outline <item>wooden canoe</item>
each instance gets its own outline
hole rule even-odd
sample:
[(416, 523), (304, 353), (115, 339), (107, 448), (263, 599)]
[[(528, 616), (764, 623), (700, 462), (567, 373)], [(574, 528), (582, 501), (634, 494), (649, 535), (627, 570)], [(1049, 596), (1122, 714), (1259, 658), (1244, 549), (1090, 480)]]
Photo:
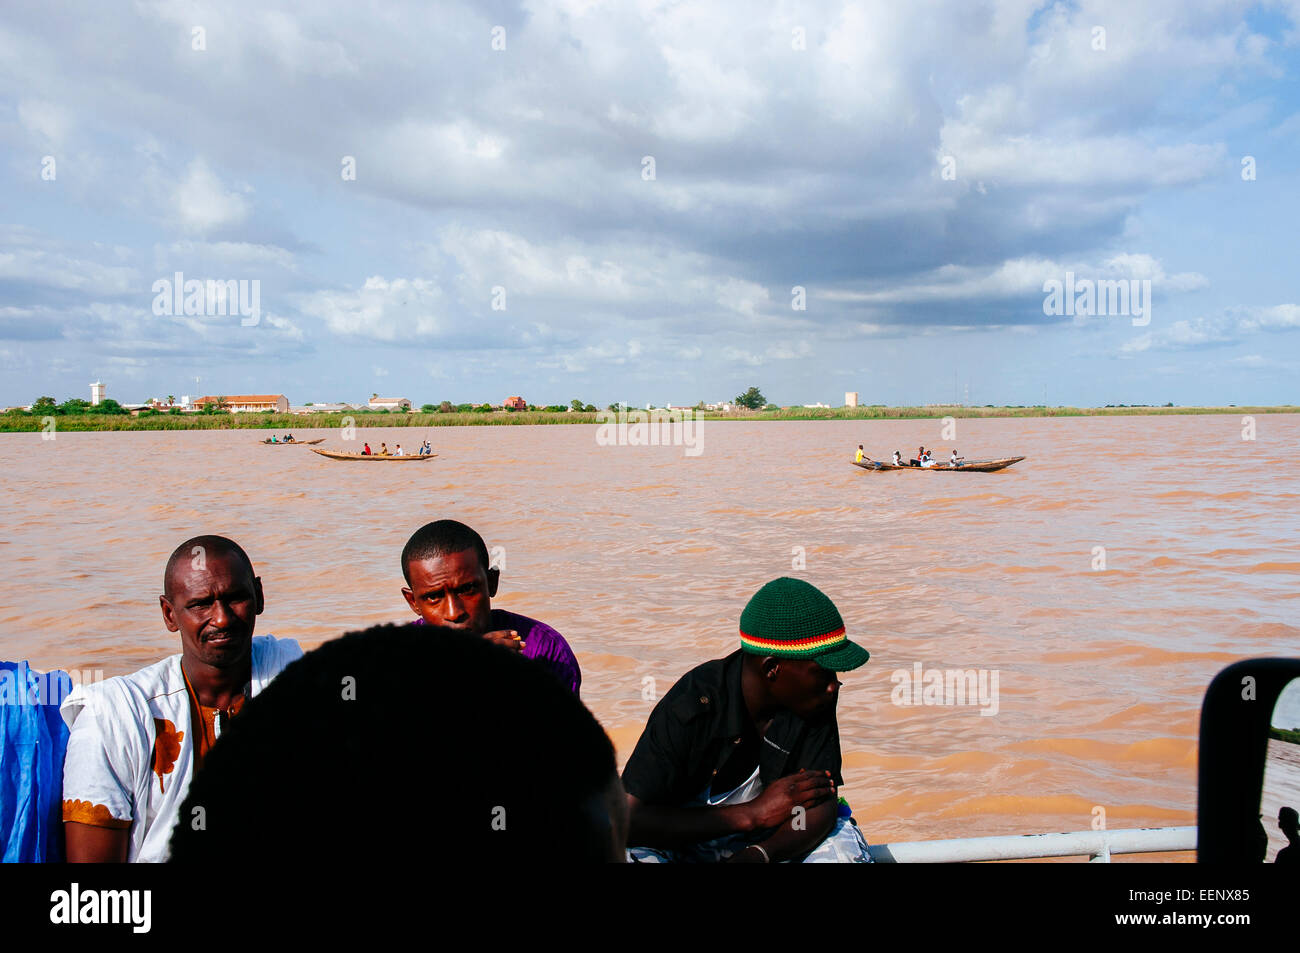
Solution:
[(964, 460), (955, 466), (946, 462), (936, 463), (930, 467), (915, 467), (907, 465), (897, 466), (868, 458), (862, 462), (853, 461), (853, 465), (869, 470), (910, 471), (922, 472), (931, 471), (950, 471), (995, 472), (1006, 468), (1027, 458), (1024, 455), (990, 460)]
[(354, 451), (337, 451), (320, 449), (313, 447), (312, 452), (331, 459), (340, 460), (350, 460), (385, 462), (407, 462), (426, 461), (434, 458), (438, 454), (429, 454), (423, 455), (413, 454), (401, 456), (394, 455), (366, 454)]
[(274, 441), (274, 442), (265, 439), (260, 442), (265, 445), (314, 445), (324, 442), (325, 438), (320, 438), (313, 440)]

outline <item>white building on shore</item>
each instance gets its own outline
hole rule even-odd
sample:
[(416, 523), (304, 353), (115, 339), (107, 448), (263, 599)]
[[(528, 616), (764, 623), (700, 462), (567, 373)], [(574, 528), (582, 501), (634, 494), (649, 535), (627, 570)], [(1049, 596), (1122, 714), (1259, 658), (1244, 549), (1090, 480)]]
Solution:
[(296, 415), (304, 415), (326, 413), (346, 413), (356, 410), (354, 406), (344, 403), (315, 403), (310, 405), (290, 406), (289, 412)]
[[(232, 413), (239, 413), (271, 411), (281, 413), (287, 413), (289, 409), (288, 399), (283, 395), (230, 395), (224, 397), (225, 409)], [(204, 396), (194, 401), (194, 408), (201, 410), (210, 405), (216, 405), (222, 402), (222, 396)]]
[(368, 404), (369, 409), (374, 410), (384, 410), (408, 412), (412, 411), (412, 405), (410, 399), (400, 398), (381, 398), (376, 396), (371, 399)]

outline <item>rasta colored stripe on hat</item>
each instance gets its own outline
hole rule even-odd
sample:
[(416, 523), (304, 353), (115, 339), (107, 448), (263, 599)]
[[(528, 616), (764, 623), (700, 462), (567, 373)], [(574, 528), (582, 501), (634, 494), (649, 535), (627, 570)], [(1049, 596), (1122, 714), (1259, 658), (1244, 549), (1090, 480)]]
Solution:
[(739, 626), (743, 650), (750, 652), (807, 658), (836, 647), (846, 639), (844, 622), (831, 600), (818, 589), (805, 581), (788, 577), (782, 577), (766, 583), (749, 601), (741, 615)]
[(837, 630), (823, 635), (796, 639), (770, 638), (747, 634), (742, 628), (740, 635), (743, 649), (751, 653), (798, 658), (809, 658), (814, 657), (848, 641), (842, 624)]
[(752, 597), (741, 614), (739, 625), (742, 651), (749, 654), (813, 660), (819, 665), (832, 671), (850, 671), (864, 664), (870, 658), (867, 651), (847, 638), (845, 624), (833, 602), (817, 588), (804, 581), (782, 576), (766, 584)]

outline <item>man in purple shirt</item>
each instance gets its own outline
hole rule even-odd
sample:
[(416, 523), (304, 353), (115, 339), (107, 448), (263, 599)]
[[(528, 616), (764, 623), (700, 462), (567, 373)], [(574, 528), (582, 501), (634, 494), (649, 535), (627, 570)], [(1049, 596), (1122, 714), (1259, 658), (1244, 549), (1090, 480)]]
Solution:
[(577, 696), (582, 680), (577, 660), (565, 639), (549, 625), (519, 614), (491, 608), (490, 599), (497, 594), (500, 570), (489, 566), (488, 550), (481, 536), (469, 526), (453, 520), (440, 520), (422, 526), (408, 541), (401, 555), (402, 566), (407, 585), (401, 592), (417, 618), (413, 624), (425, 624), (471, 632), (539, 662)]

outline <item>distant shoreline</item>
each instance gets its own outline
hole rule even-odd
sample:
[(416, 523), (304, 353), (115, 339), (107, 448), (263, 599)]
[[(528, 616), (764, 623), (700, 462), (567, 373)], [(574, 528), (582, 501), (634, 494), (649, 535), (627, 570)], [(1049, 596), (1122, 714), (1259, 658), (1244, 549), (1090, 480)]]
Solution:
[[(610, 413), (517, 411), (420, 413), (328, 413), (299, 415), (252, 413), (230, 414), (177, 414), (157, 413), (145, 416), (86, 414), (53, 416), (55, 432), (197, 430), (256, 430), (282, 433), (341, 428), (348, 417), (356, 428), (595, 424), (608, 422)], [(1300, 406), (1153, 407), (1143, 406), (1088, 408), (1064, 407), (981, 407), (943, 405), (918, 407), (792, 408), (774, 411), (701, 412), (701, 418), (710, 421), (780, 421), (974, 418), (978, 419), (1060, 417), (1242, 415), (1300, 413)], [(27, 414), (0, 414), (0, 433), (38, 433), (48, 428), (47, 417)], [(657, 411), (680, 418), (681, 411)], [(643, 410), (629, 408), (627, 412), (645, 414)]]

